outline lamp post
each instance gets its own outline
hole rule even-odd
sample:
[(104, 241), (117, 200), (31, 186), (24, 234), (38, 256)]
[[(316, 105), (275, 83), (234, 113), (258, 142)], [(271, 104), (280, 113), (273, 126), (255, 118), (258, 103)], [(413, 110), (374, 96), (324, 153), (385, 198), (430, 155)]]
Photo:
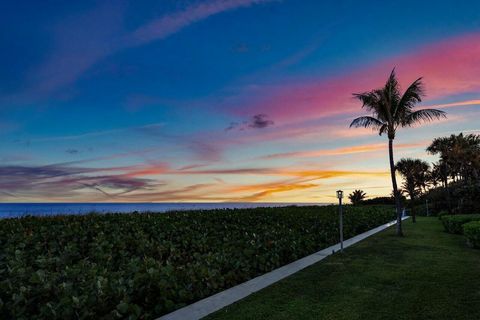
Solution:
[(339, 224), (340, 240), (340, 244), (341, 252), (343, 252), (343, 216), (342, 205), (343, 191), (341, 190), (339, 190), (335, 193), (337, 193), (337, 197), (339, 200)]

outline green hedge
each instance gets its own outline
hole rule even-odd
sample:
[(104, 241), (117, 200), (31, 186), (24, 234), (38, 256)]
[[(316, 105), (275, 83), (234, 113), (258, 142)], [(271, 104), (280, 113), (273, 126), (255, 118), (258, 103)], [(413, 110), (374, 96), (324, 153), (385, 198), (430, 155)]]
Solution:
[(470, 214), (466, 215), (446, 215), (442, 216), (441, 220), (446, 231), (450, 233), (458, 234), (462, 234), (463, 230), (462, 225), (471, 221), (479, 221), (480, 219), (480, 214)]
[(480, 248), (480, 221), (473, 221), (463, 225), (463, 231), (465, 236), (467, 240), (468, 245), (476, 248)]
[(443, 216), (451, 215), (446, 211), (443, 211), (443, 210), (439, 212), (438, 213), (437, 215), (440, 220), (441, 220)]
[[(235, 285), (338, 242), (338, 217), (337, 206), (323, 207), (302, 207), (268, 208), (139, 214), (119, 214), (43, 217), (30, 217), (0, 220), (0, 319), (151, 319)], [(344, 222), (345, 239), (394, 219), (394, 211), (380, 207), (354, 207), (346, 206)]]

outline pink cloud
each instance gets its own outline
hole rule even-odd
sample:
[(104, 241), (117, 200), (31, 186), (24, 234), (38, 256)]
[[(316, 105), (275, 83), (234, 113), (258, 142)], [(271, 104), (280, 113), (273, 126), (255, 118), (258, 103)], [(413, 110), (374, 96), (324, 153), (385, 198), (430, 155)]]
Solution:
[(261, 96), (252, 101), (245, 107), (238, 108), (236, 112), (243, 115), (261, 112), (267, 114), (280, 123), (323, 117), (360, 111), (360, 104), (352, 98), (352, 93), (365, 91), (382, 86), (392, 68), (395, 67), (403, 85), (407, 85), (422, 75), (426, 84), (428, 99), (437, 99), (460, 93), (472, 92), (480, 89), (480, 32), (456, 37), (425, 46), (413, 52), (389, 58), (372, 65), (366, 66), (352, 72), (339, 75), (335, 77), (315, 79), (310, 78), (303, 81), (268, 87), (250, 87), (245, 96)]

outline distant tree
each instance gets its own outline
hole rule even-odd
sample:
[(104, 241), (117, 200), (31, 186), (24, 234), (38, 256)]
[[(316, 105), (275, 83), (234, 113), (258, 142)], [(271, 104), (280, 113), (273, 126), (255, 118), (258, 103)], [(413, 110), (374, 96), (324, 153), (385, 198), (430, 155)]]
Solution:
[(439, 169), (438, 164), (434, 163), (431, 165), (433, 166), (431, 170), (429, 172), (427, 177), (428, 181), (428, 185), (433, 186), (431, 187), (436, 188), (439, 184), (443, 183), (442, 176), (441, 178), (441, 173)]
[[(400, 200), (403, 204), (406, 201), (405, 192), (406, 191), (401, 188), (398, 189), (398, 194), (400, 198)], [(394, 199), (394, 203), (395, 201), (395, 195), (393, 191), (392, 191), (390, 195), (391, 198)]]
[(356, 205), (366, 198), (366, 193), (362, 190), (354, 190), (348, 197), (353, 205)]
[(362, 201), (362, 204), (369, 205), (395, 205), (395, 201), (394, 197), (389, 197), (386, 196), (382, 197), (378, 197), (366, 199)]
[(472, 134), (464, 135), (461, 133), (457, 135), (452, 135), (448, 137), (435, 138), (427, 149), (428, 153), (440, 155), (440, 160), (446, 164), (449, 170), (449, 177), (455, 181), (462, 180), (471, 182), (478, 177), (480, 168), (478, 166), (477, 162), (480, 155), (480, 136)]
[(354, 119), (349, 127), (369, 127), (378, 130), (379, 135), (387, 134), (389, 142), (389, 157), (391, 178), (396, 205), (397, 217), (396, 232), (399, 237), (403, 235), (401, 223), (402, 212), (401, 208), (399, 191), (397, 185), (395, 170), (395, 164), (393, 154), (393, 141), (395, 137), (397, 129), (401, 127), (410, 127), (421, 122), (427, 122), (446, 117), (443, 111), (432, 109), (425, 109), (414, 111), (415, 105), (420, 102), (424, 92), (422, 78), (415, 80), (405, 91), (402, 96), (400, 91), (400, 87), (394, 71), (393, 69), (384, 87), (363, 93), (355, 94), (353, 96), (362, 102), (362, 107), (368, 111), (372, 112), (372, 116), (365, 116)]
[(415, 223), (416, 221), (416, 217), (414, 207), (414, 203), (416, 198), (425, 190), (427, 183), (427, 178), (430, 167), (428, 163), (422, 160), (418, 159), (404, 158), (397, 162), (396, 166), (396, 170), (403, 176), (404, 180), (403, 186), (404, 190), (409, 194), (410, 200), (412, 216), (412, 222)]
[(449, 170), (446, 161), (440, 160), (436, 163), (431, 164), (433, 165), (432, 169), (430, 172), (430, 184), (431, 184), (435, 187), (439, 184), (441, 184), (444, 188), (448, 187)]
[(445, 137), (435, 138), (427, 148), (427, 152), (440, 156), (438, 163), (434, 165), (432, 172), (436, 175), (441, 182), (445, 190), (447, 205), (449, 213), (452, 213), (450, 184), (449, 180), (455, 182), (460, 182), (464, 184), (477, 184), (479, 180), (480, 166), (480, 136), (472, 134), (465, 135), (461, 134)]

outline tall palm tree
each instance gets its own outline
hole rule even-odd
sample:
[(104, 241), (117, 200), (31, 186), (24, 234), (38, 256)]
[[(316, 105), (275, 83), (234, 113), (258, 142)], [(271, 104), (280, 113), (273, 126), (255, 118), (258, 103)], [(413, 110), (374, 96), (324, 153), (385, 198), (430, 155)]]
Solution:
[(348, 197), (352, 204), (355, 205), (359, 204), (360, 202), (366, 198), (366, 193), (362, 190), (354, 190)]
[(422, 78), (415, 80), (405, 91), (402, 96), (400, 92), (400, 86), (395, 74), (395, 69), (393, 69), (384, 87), (363, 93), (354, 94), (354, 97), (362, 102), (362, 107), (373, 114), (370, 116), (365, 116), (354, 119), (349, 127), (368, 127), (378, 130), (379, 135), (387, 134), (389, 142), (389, 158), (392, 184), (395, 197), (397, 216), (396, 234), (400, 236), (403, 235), (401, 220), (402, 215), (398, 190), (395, 172), (395, 164), (393, 154), (393, 141), (395, 137), (397, 129), (401, 127), (409, 127), (422, 122), (427, 122), (446, 117), (444, 112), (436, 109), (425, 109), (414, 111), (415, 105), (420, 102), (424, 93)]
[(416, 221), (416, 217), (414, 207), (414, 203), (417, 196), (421, 194), (426, 184), (426, 178), (430, 168), (430, 165), (426, 162), (420, 159), (402, 158), (396, 165), (396, 169), (404, 178), (403, 188), (406, 190), (410, 198), (410, 204), (412, 215), (412, 222), (415, 223)]

